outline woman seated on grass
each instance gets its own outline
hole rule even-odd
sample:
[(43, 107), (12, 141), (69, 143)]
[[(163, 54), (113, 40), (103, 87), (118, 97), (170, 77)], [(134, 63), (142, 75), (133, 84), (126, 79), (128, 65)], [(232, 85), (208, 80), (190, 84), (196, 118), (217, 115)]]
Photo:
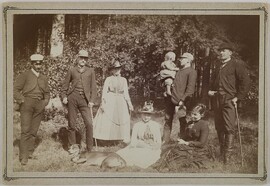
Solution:
[(132, 132), (131, 140), (130, 144), (126, 147), (117, 151), (114, 153), (97, 152), (93, 152), (86, 154), (82, 154), (72, 159), (73, 162), (78, 163), (83, 163), (87, 161), (90, 165), (101, 165), (101, 169), (114, 168), (122, 168), (126, 166), (137, 166), (141, 168), (146, 168), (153, 164), (160, 158), (161, 150), (161, 139), (160, 124), (152, 120), (151, 121), (151, 117), (154, 112), (153, 103), (145, 103), (144, 107), (140, 112), (142, 116), (142, 120), (137, 123), (135, 123)]
[(175, 144), (163, 145), (162, 156), (158, 162), (153, 166), (159, 170), (157, 171), (162, 171), (167, 169), (178, 172), (182, 171), (182, 167), (189, 167), (194, 166), (200, 168), (206, 166), (206, 162), (213, 158), (214, 154), (210, 147), (207, 143), (209, 132), (208, 122), (201, 119), (204, 117), (206, 110), (206, 106), (203, 104), (197, 104), (192, 110), (187, 120), (189, 120), (186, 125), (183, 137), (180, 139), (178, 139), (178, 143)]
[(152, 120), (151, 117), (154, 112), (153, 103), (145, 103), (144, 107), (140, 112), (142, 116), (142, 120), (135, 124), (132, 131), (131, 143), (126, 147), (116, 152), (120, 156), (125, 160), (127, 166), (137, 166), (142, 168), (146, 168), (153, 164), (160, 158), (161, 150), (161, 139), (160, 124)]
[(178, 144), (184, 144), (189, 146), (200, 147), (200, 148), (204, 147), (207, 142), (209, 131), (208, 122), (204, 120), (201, 120), (204, 116), (205, 115), (206, 107), (204, 104), (198, 104), (193, 108), (191, 112), (189, 122), (188, 120), (187, 125), (185, 128), (184, 137), (183, 135), (182, 139), (178, 139)]

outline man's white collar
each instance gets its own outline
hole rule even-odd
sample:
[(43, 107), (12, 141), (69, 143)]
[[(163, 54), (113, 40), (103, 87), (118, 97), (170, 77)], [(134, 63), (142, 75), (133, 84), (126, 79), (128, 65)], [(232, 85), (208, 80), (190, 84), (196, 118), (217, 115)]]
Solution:
[(36, 72), (33, 68), (31, 68), (32, 71), (38, 78), (40, 73)]

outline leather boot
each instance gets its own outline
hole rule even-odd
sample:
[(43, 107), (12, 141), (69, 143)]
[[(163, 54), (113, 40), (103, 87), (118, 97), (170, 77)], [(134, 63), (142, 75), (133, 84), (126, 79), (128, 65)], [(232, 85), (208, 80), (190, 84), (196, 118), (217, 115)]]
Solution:
[(217, 132), (220, 146), (220, 156), (223, 156), (224, 151), (225, 139), (225, 133), (223, 132)]
[(233, 144), (234, 136), (233, 134), (225, 134), (225, 139), (224, 154), (224, 163), (225, 165), (229, 163), (231, 155), (232, 155), (233, 148)]

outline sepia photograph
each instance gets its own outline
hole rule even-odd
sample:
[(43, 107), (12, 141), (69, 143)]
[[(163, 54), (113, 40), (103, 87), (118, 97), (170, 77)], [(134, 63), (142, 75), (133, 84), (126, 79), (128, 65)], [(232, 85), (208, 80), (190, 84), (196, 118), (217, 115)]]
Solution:
[(58, 181), (64, 184), (118, 184), (122, 183), (137, 184), (216, 183), (221, 177), (224, 183), (238, 183), (263, 184), (267, 178), (267, 170), (266, 85), (266, 76), (267, 8), (267, 4), (229, 3), (197, 3), (193, 4), (183, 3), (7, 3), (3, 5), (4, 81), (4, 106), (3, 179), (6, 184), (32, 184), (43, 183), (52, 184)]

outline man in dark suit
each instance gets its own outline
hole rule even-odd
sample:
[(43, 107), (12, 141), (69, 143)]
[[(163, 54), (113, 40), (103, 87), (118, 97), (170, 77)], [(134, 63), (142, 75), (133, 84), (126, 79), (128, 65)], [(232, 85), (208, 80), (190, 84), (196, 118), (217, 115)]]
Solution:
[(19, 159), (22, 165), (26, 165), (28, 163), (28, 159), (33, 157), (34, 148), (35, 144), (35, 140), (44, 112), (44, 107), (48, 104), (50, 96), (47, 77), (41, 74), (41, 69), (43, 61), (43, 56), (39, 54), (33, 54), (30, 58), (31, 60), (32, 68), (29, 70), (21, 74), (17, 79), (14, 85), (14, 97), (16, 104), (20, 104), (21, 122), (21, 131), (20, 148), (20, 152)]
[(77, 112), (79, 110), (83, 118), (86, 130), (86, 139), (87, 151), (90, 152), (93, 146), (93, 139), (92, 112), (92, 107), (96, 98), (97, 94), (96, 82), (94, 69), (86, 66), (88, 58), (88, 52), (84, 50), (80, 50), (78, 55), (79, 57), (77, 66), (70, 69), (68, 72), (62, 85), (62, 95), (63, 103), (68, 105), (68, 126), (69, 124), (68, 133), (68, 138), (70, 146), (70, 153), (72, 153), (72, 149), (76, 142), (75, 128), (76, 124)]
[(246, 69), (243, 63), (232, 58), (233, 49), (231, 45), (227, 44), (224, 44), (219, 47), (220, 53), (221, 63), (216, 67), (216, 71), (214, 74), (214, 80), (211, 86), (211, 89), (208, 93), (209, 96), (214, 96), (215, 100), (215, 109), (214, 107), (215, 115), (215, 127), (218, 135), (220, 146), (220, 151), (222, 159), (225, 164), (229, 163), (229, 159), (233, 150), (233, 143), (234, 137), (236, 130), (236, 110), (237, 102), (243, 99), (247, 93), (249, 89), (249, 84), (250, 80)]

